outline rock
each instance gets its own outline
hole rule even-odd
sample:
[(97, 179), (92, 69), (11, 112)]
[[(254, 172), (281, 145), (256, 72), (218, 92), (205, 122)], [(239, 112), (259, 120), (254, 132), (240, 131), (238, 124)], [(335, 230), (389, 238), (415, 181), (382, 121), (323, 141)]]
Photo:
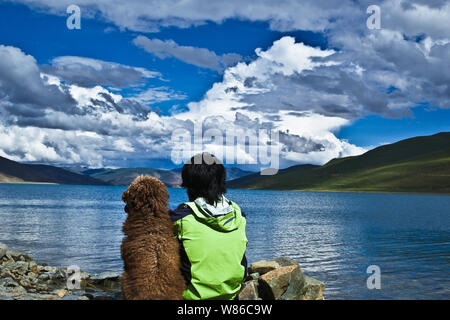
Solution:
[(296, 265), (286, 266), (280, 267), (276, 269), (264, 274), (258, 279), (259, 283), (259, 293), (260, 297), (264, 300), (277, 300), (286, 292), (292, 278), (297, 279), (302, 277), (300, 267), (297, 263)]
[(298, 267), (298, 271), (292, 272), (288, 287), (281, 297), (280, 296), (280, 300), (300, 300), (302, 296), (304, 293), (304, 287), (305, 281), (300, 267), (296, 262), (293, 266), (297, 265)]
[(275, 259), (275, 261), (281, 266), (286, 266), (297, 265), (299, 264), (295, 261), (289, 258), (285, 257), (280, 257)]
[(86, 292), (83, 296), (87, 298), (89, 300), (93, 300), (94, 299), (94, 295), (87, 293)]
[(103, 272), (99, 274), (91, 276), (89, 280), (91, 282), (96, 285), (98, 285), (108, 289), (118, 289), (120, 285), (120, 274), (115, 272), (111, 272), (107, 271), (108, 272)]
[(300, 299), (303, 300), (322, 300), (324, 299), (323, 294), (325, 285), (324, 284), (324, 283), (313, 278), (308, 276), (304, 276), (304, 280), (305, 282), (303, 290), (303, 294)]
[(82, 296), (77, 298), (75, 299), (77, 300), (91, 300), (86, 296)]
[(15, 262), (10, 262), (4, 265), (4, 268), (11, 270), (9, 271), (17, 275), (24, 275), (28, 272), (28, 268), (29, 266), (28, 262), (22, 261), (17, 261)]
[(19, 284), (24, 287), (31, 287), (32, 284), (31, 283), (28, 279), (23, 278), (19, 280)]
[(49, 266), (44, 264), (40, 266), (38, 266), (38, 272), (55, 272), (59, 269), (58, 268)]
[(264, 260), (260, 260), (251, 264), (248, 270), (249, 275), (250, 274), (254, 273), (258, 273), (261, 275), (276, 269), (280, 267), (280, 266), (277, 262), (272, 260), (268, 261)]
[(83, 280), (88, 280), (91, 276), (89, 273), (82, 271), (80, 273), (80, 279)]
[(63, 289), (58, 289), (60, 290), (55, 290), (53, 293), (57, 295), (58, 297), (63, 298), (68, 292), (67, 290)]
[(28, 269), (29, 267), (30, 272), (36, 273), (38, 272), (38, 268), (36, 262), (34, 261), (30, 261), (29, 264)]
[(60, 300), (60, 299), (57, 295), (49, 294), (37, 294), (31, 293), (33, 294), (28, 294), (18, 297), (17, 296), (17, 300)]
[(6, 244), (0, 243), (0, 259), (2, 259), (5, 255), (7, 251), (7, 247), (8, 248)]
[(257, 300), (258, 298), (258, 281), (256, 280), (249, 280), (251, 281), (245, 282), (242, 286), (242, 288), (238, 295), (238, 300)]
[(7, 287), (17, 287), (20, 285), (13, 279), (9, 277), (7, 278), (1, 278), (0, 281), (0, 286)]
[(38, 280), (42, 281), (46, 281), (50, 279), (50, 277), (48, 273), (43, 273), (38, 276)]
[(245, 281), (256, 280), (260, 277), (260, 274), (258, 273), (252, 273), (250, 274), (246, 277)]
[(11, 257), (14, 261), (26, 261), (31, 259), (25, 252), (10, 250), (8, 250), (6, 254)]
[(113, 272), (107, 271), (99, 274), (94, 275), (90, 277), (90, 280), (95, 281), (112, 280), (117, 280), (120, 276), (120, 274), (116, 272)]

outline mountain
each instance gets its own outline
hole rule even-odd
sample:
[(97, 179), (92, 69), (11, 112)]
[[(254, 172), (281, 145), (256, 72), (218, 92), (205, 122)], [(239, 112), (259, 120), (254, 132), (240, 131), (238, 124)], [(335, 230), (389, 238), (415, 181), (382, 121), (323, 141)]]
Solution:
[[(159, 179), (169, 187), (179, 187), (182, 181), (181, 176), (181, 168), (171, 169), (173, 170), (167, 170), (147, 168), (122, 168), (120, 169), (92, 169), (81, 171), (81, 173), (85, 174), (97, 179), (105, 181), (113, 185), (129, 185), (138, 175), (149, 175)], [(238, 168), (227, 168), (227, 179), (235, 179), (254, 173), (249, 171), (245, 171)]]
[(277, 175), (271, 176), (251, 175), (230, 181), (227, 185), (229, 188), (254, 189), (302, 190), (329, 191), (365, 191), (388, 192), (417, 192), (450, 193), (450, 132), (445, 132), (429, 136), (417, 137), (404, 140), (391, 144), (378, 147), (359, 156), (348, 157), (335, 159), (320, 167), (310, 166), (297, 166), (278, 171)]
[(98, 179), (105, 181), (113, 185), (129, 185), (137, 176), (142, 175), (149, 175), (155, 177), (159, 179), (163, 182), (169, 187), (178, 187), (181, 183), (181, 176), (180, 174), (170, 170), (166, 170), (149, 168), (122, 168), (120, 169), (95, 169), (83, 171), (83, 173), (92, 177)]
[[(148, 168), (132, 168), (110, 169), (106, 168), (90, 169), (82, 166), (61, 168), (48, 165), (28, 164), (24, 164), (0, 157), (0, 183), (18, 183), (29, 182), (86, 185), (129, 185), (138, 175), (149, 175), (158, 178), (169, 187), (178, 187), (181, 183), (181, 168), (167, 170)], [(227, 176), (230, 180), (254, 173), (236, 168), (227, 168)]]
[(227, 181), (228, 180), (232, 180), (236, 179), (246, 176), (253, 174), (255, 173), (251, 171), (246, 171), (238, 168), (232, 167), (234, 168), (226, 168)]
[(108, 183), (85, 175), (79, 174), (53, 166), (45, 165), (37, 165), (23, 164), (1, 157), (0, 158), (0, 182), (30, 182), (49, 183), (83, 185), (108, 185)]

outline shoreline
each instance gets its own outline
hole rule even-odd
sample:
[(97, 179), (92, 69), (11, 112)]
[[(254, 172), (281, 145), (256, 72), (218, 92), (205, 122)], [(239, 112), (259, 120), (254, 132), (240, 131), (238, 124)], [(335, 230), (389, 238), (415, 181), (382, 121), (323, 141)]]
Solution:
[[(121, 274), (117, 272), (107, 271), (96, 274), (91, 274), (81, 270), (77, 267), (61, 268), (49, 266), (45, 263), (39, 264), (25, 252), (9, 250), (5, 244), (0, 243), (0, 300), (122, 300), (121, 281)], [(241, 289), (237, 295), (237, 300), (323, 300), (325, 286), (323, 282), (303, 274), (301, 267), (296, 261), (285, 257), (281, 257), (273, 260), (260, 260), (249, 265), (248, 274), (243, 280)]]
[(19, 251), (9, 250), (5, 244), (0, 243), (0, 300), (121, 300), (120, 279), (120, 274), (115, 272), (108, 271), (97, 274), (91, 274), (78, 269), (68, 270), (68, 268), (61, 268), (50, 266), (45, 263), (39, 264), (25, 252)]
[[(364, 190), (340, 190), (326, 189), (322, 190), (310, 189), (267, 189), (249, 188), (245, 189), (239, 188), (226, 188), (232, 190), (243, 190), (266, 191), (273, 191), (312, 192), (343, 193), (369, 194), (399, 194), (422, 195), (429, 195), (446, 196), (450, 196), (450, 192), (444, 192), (440, 193), (432, 192), (408, 191), (386, 191)], [(12, 182), (0, 181), (0, 185), (5, 184), (12, 185), (10, 184), (27, 185), (47, 185), (76, 186), (73, 184), (63, 184), (47, 182), (16, 182), (18, 181)], [(86, 186), (107, 187), (111, 187), (111, 185), (76, 185), (77, 186)], [(121, 186), (112, 185), (114, 187), (126, 187), (126, 185)], [(169, 188), (174, 188), (178, 189), (181, 187), (166, 187)]]

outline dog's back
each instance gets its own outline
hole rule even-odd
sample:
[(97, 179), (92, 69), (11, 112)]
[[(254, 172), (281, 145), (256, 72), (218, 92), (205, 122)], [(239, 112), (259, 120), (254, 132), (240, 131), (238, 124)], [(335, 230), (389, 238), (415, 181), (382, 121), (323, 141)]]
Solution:
[(122, 276), (122, 291), (125, 299), (168, 299), (173, 300), (182, 298), (182, 294), (185, 287), (185, 282), (180, 270), (179, 244), (173, 233), (173, 227), (167, 209), (169, 196), (166, 188), (162, 182), (155, 178), (146, 176), (141, 176), (136, 178), (127, 190), (122, 194), (122, 200), (126, 203), (125, 210), (128, 215), (123, 227), (125, 237), (122, 242), (121, 253), (124, 264), (124, 272)]

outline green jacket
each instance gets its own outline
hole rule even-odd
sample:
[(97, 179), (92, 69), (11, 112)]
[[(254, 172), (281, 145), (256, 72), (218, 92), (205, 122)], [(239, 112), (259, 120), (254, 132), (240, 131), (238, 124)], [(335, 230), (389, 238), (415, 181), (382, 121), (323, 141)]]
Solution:
[(229, 202), (235, 210), (225, 215), (214, 218), (193, 202), (188, 202), (183, 204), (174, 211), (169, 212), (174, 223), (175, 233), (180, 242), (182, 269), (187, 283), (187, 287), (182, 296), (188, 300), (218, 299), (225, 300), (234, 299), (241, 288), (241, 284), (246, 273), (246, 260), (245, 255), (247, 240), (245, 230), (246, 220), (238, 205), (231, 201)]

